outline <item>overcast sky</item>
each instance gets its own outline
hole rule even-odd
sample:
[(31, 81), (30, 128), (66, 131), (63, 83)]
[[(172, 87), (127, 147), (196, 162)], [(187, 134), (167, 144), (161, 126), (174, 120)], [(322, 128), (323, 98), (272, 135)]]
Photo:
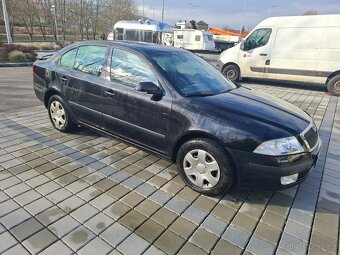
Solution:
[[(242, 23), (244, 6), (245, 1), (246, 1), (245, 24), (246, 28), (252, 28), (261, 21), (269, 16), (282, 16), (301, 15), (307, 11), (312, 9), (316, 10), (319, 14), (340, 14), (340, 0), (196, 0), (165, 0), (165, 22), (172, 25), (179, 20), (188, 20), (195, 19), (196, 21), (203, 20), (211, 26), (222, 27), (227, 25), (235, 29), (240, 29)], [(144, 12), (146, 16), (161, 21), (162, 0), (144, 0)], [(143, 0), (135, 0), (141, 16), (142, 10)]]

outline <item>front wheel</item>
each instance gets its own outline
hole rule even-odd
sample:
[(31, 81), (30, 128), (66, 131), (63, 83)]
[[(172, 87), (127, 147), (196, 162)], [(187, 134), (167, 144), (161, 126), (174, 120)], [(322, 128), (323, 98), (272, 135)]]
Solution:
[(225, 76), (229, 79), (235, 82), (239, 81), (240, 77), (240, 72), (239, 68), (235, 65), (231, 64), (232, 65), (227, 65), (223, 70), (222, 72), (224, 76)]
[(70, 114), (66, 104), (64, 100), (58, 95), (54, 95), (52, 96), (51, 96), (48, 102), (48, 110), (49, 116), (53, 126), (58, 130), (62, 132), (67, 132), (71, 131), (74, 127), (74, 123), (72, 122)]
[(327, 88), (330, 93), (331, 94), (335, 96), (340, 96), (340, 75), (337, 75), (333, 77), (328, 81), (327, 86)]
[(221, 145), (214, 141), (209, 139), (199, 138), (201, 139), (192, 139), (183, 144), (180, 148), (177, 155), (177, 166), (184, 181), (190, 188), (203, 194), (212, 196), (229, 190), (232, 186), (234, 179), (234, 168), (232, 163), (225, 150)]

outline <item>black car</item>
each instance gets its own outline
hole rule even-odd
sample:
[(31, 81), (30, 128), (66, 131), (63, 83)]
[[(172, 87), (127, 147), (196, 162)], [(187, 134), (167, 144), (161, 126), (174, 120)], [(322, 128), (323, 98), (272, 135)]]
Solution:
[(34, 75), (34, 89), (37, 96), (46, 106), (53, 126), (63, 132), (71, 130), (76, 124), (117, 137), (158, 154), (177, 164), (180, 174), (187, 185), (195, 190), (208, 195), (214, 195), (229, 189), (236, 183), (239, 187), (281, 189), (294, 185), (304, 180), (315, 163), (319, 152), (321, 143), (317, 129), (311, 117), (297, 107), (283, 101), (235, 84), (223, 76), (219, 71), (196, 55), (184, 50), (152, 44), (129, 42), (89, 41), (70, 45), (46, 60), (35, 62), (33, 69)]

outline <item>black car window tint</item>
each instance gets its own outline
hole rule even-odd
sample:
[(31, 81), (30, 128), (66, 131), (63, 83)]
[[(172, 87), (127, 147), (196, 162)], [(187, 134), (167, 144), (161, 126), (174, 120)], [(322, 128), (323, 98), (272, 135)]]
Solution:
[(112, 81), (131, 87), (135, 88), (139, 82), (147, 82), (145, 81), (152, 82), (158, 84), (157, 78), (146, 63), (138, 56), (132, 53), (119, 49), (114, 49), (112, 52), (112, 56), (110, 72), (110, 76)]
[(77, 48), (76, 48), (74, 49), (73, 49), (65, 53), (60, 59), (60, 65), (67, 68), (73, 68), (74, 63), (76, 54), (77, 52)]
[(83, 72), (86, 73), (98, 76), (100, 76), (102, 72), (103, 65), (105, 64), (106, 56), (106, 52), (107, 48), (104, 46), (82, 46), (78, 48), (78, 50), (75, 61), (74, 68), (75, 69)]

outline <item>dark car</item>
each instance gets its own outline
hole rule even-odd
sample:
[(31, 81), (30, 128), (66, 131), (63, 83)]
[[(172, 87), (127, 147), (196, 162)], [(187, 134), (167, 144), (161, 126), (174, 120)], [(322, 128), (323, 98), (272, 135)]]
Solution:
[(89, 41), (70, 45), (47, 60), (35, 62), (33, 69), (35, 93), (48, 109), (49, 116), (54, 127), (63, 132), (69, 131), (76, 125), (87, 127), (99, 132), (115, 136), (158, 154), (177, 164), (180, 174), (187, 185), (195, 190), (208, 195), (214, 195), (229, 189), (236, 183), (240, 187), (255, 188), (282, 189), (296, 184), (304, 180), (315, 163), (320, 149), (321, 142), (315, 125), (311, 117), (295, 106), (265, 94), (261, 94), (250, 89), (236, 85), (222, 75), (213, 66), (194, 54), (184, 50), (152, 44), (129, 42)]

